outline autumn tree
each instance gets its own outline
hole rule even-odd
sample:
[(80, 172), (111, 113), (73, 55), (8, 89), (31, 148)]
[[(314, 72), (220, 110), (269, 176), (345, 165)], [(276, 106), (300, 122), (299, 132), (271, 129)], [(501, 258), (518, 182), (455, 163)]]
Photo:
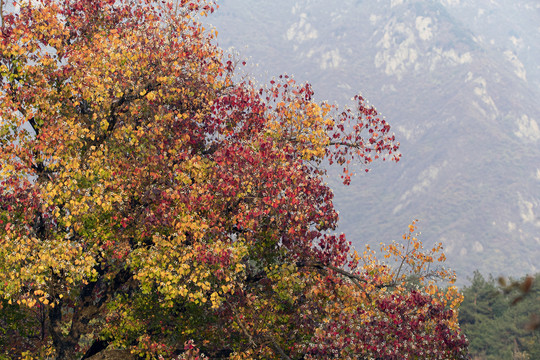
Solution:
[(339, 111), (331, 105), (315, 103), (310, 85), (299, 85), (284, 75), (262, 89), (234, 75), (238, 63), (215, 46), (215, 30), (206, 30), (196, 19), (214, 11), (213, 3), (179, 0), (173, 3), (132, 0), (37, 0), (20, 3), (11, 12), (2, 7), (0, 118), (0, 297), (0, 326), (9, 330), (0, 335), (10, 356), (54, 357), (58, 359), (87, 358), (110, 347), (152, 357), (270, 358), (368, 358), (397, 359), (406, 354), (409, 358), (458, 359), (466, 355), (466, 342), (460, 334), (454, 311), (461, 298), (454, 288), (439, 289), (428, 276), (448, 277), (449, 273), (433, 271), (427, 265), (442, 259), (439, 246), (426, 253), (413, 233), (415, 224), (404, 237), (405, 248), (395, 244), (383, 248), (383, 254), (396, 261), (397, 268), (376, 259), (369, 250), (362, 256), (352, 250), (344, 235), (333, 235), (339, 217), (332, 204), (333, 192), (324, 182), (323, 160), (342, 167), (344, 183), (349, 183), (353, 164), (364, 166), (379, 158), (398, 160), (398, 146), (387, 123), (357, 95), (355, 108)]

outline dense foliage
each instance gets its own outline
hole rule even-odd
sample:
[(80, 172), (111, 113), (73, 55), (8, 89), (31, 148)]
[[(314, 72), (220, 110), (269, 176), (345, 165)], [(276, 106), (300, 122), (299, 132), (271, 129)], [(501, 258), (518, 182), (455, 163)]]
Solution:
[(350, 165), (366, 165), (380, 157), (398, 160), (398, 144), (390, 133), (390, 126), (358, 95), (356, 108), (342, 111), (313, 101), (311, 88), (284, 76), (262, 89), (235, 77), (236, 63), (215, 46), (215, 31), (207, 31), (194, 19), (215, 10), (211, 3), (181, 0), (171, 3), (131, 0), (39, 0), (21, 4), (13, 12), (2, 11), (0, 122), (0, 341), (6, 357), (73, 359), (89, 357), (108, 348), (124, 349), (149, 357), (176, 357), (317, 359), (340, 358), (393, 359), (465, 359), (468, 346), (458, 327), (456, 309), (462, 298), (453, 286), (442, 290), (433, 283), (434, 277), (452, 280), (452, 274), (431, 265), (444, 259), (440, 244), (426, 251), (415, 235), (416, 225), (411, 224), (400, 245), (382, 246), (386, 264), (369, 249), (358, 255), (342, 235), (333, 235), (339, 217), (333, 206), (331, 189), (324, 183), (323, 160), (343, 167), (344, 184), (350, 183)]
[(540, 359), (540, 332), (538, 328), (538, 316), (540, 312), (540, 274), (535, 275), (533, 282), (528, 285), (527, 279), (517, 282), (521, 287), (528, 286), (529, 291), (525, 294), (519, 289), (505, 293), (503, 288), (492, 278), (485, 279), (480, 273), (476, 272), (469, 285), (463, 289), (464, 300), (460, 308), (459, 318), (462, 329), (470, 342), (470, 353), (473, 358), (478, 360), (529, 359)]

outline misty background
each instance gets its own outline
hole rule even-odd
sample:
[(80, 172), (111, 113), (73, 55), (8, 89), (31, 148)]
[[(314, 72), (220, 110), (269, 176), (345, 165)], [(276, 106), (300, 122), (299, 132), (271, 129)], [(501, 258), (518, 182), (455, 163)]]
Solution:
[(205, 20), (218, 30), (218, 45), (248, 62), (246, 70), (262, 85), (279, 74), (292, 74), (298, 83), (311, 82), (317, 99), (345, 106), (355, 94), (362, 93), (389, 122), (401, 145), (402, 160), (398, 163), (376, 162), (367, 174), (359, 167), (350, 187), (340, 184), (339, 169), (331, 170), (330, 184), (335, 193), (335, 205), (341, 214), (339, 232), (343, 232), (359, 251), (368, 243), (376, 247), (382, 242), (399, 241), (412, 220), (417, 219), (425, 248), (442, 241), (447, 257), (446, 266), (457, 271), (459, 284), (465, 284), (476, 268), (484, 274), (520, 276), (540, 272), (540, 70), (540, 3), (536, 0), (415, 1), (399, 0), (360, 1), (286, 0), (264, 1), (221, 0), (217, 11)]

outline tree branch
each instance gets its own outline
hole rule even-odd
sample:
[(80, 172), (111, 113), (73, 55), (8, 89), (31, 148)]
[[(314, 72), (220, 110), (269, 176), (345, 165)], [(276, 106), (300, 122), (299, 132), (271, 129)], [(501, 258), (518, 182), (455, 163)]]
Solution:
[(275, 351), (280, 355), (282, 359), (288, 360), (292, 360), (284, 351), (279, 345), (275, 339), (272, 335), (268, 335), (269, 340), (271, 345), (274, 350)]
[(238, 314), (235, 307), (231, 305), (230, 307), (233, 313), (235, 319), (237, 323), (246, 337), (247, 337), (249, 342), (253, 347), (257, 347), (257, 345), (254, 341), (252, 337), (243, 323)]
[[(369, 282), (365, 279), (356, 274), (339, 268), (331, 265), (326, 265), (322, 263), (318, 262), (306, 262), (300, 261), (295, 264), (299, 267), (310, 267), (326, 271), (330, 270), (335, 272), (351, 280), (360, 290), (364, 290), (360, 283), (368, 284)], [(389, 283), (387, 284), (382, 284), (374, 285), (375, 288), (379, 288), (390, 287), (396, 284)], [(370, 294), (366, 292), (366, 296), (370, 299)]]

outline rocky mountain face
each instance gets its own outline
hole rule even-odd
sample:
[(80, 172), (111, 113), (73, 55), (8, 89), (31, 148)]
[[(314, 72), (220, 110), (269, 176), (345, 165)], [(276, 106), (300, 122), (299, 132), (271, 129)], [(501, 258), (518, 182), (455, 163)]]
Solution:
[(403, 160), (396, 164), (376, 164), (367, 175), (360, 168), (349, 189), (336, 180), (329, 179), (336, 195), (335, 203), (341, 215), (341, 229), (357, 248), (401, 239), (401, 234), (413, 219), (419, 219), (422, 241), (428, 246), (441, 240), (446, 250), (448, 266), (457, 271), (462, 283), (477, 269), (484, 273), (515, 275), (540, 271), (540, 113), (540, 3), (536, 0), (451, 0), (429, 1), (399, 0), (362, 1), (286, 0), (260, 1), (222, 0), (218, 11), (207, 19), (219, 32), (219, 44), (247, 59), (251, 65), (246, 71), (256, 74), (256, 79), (264, 83), (273, 75), (292, 73), (298, 82), (308, 81), (312, 83), (318, 98), (345, 105), (355, 93), (362, 92), (389, 121), (402, 145)]

